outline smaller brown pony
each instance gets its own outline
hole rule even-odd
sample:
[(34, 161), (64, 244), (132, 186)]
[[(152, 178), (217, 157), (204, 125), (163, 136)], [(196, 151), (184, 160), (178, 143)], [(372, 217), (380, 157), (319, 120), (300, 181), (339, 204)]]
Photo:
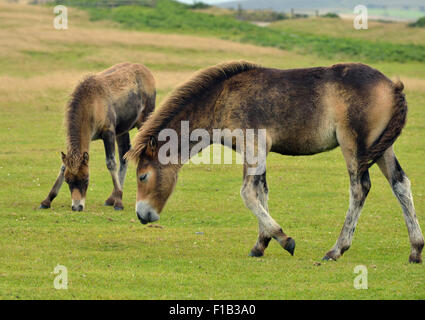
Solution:
[[(129, 130), (135, 127), (139, 128), (150, 113), (154, 110), (156, 93), (154, 79), (149, 69), (140, 64), (132, 64), (127, 62), (115, 65), (104, 71), (88, 77), (79, 84), (74, 91), (68, 104), (65, 116), (65, 123), (67, 131), (67, 154), (62, 153), (62, 165), (57, 179), (47, 197), (40, 205), (41, 209), (50, 208), (51, 203), (58, 193), (64, 180), (68, 183), (71, 194), (73, 211), (83, 211), (85, 204), (86, 193), (89, 181), (89, 145), (92, 140), (103, 139), (106, 156), (106, 165), (111, 174), (114, 188), (110, 197), (106, 200), (105, 205), (112, 206), (117, 210), (123, 209), (122, 198), (122, 192), (128, 163), (122, 156), (131, 148)], [(120, 167), (118, 173), (115, 157), (115, 140), (117, 141), (119, 153)]]
[[(201, 71), (193, 78), (174, 91), (157, 112), (152, 114), (137, 134), (133, 148), (125, 156), (137, 162), (138, 187), (136, 211), (141, 223), (156, 221), (176, 183), (178, 170), (183, 166), (184, 161), (167, 164), (160, 160), (158, 154), (167, 143), (158, 138), (165, 128), (178, 133), (176, 159), (181, 159), (183, 147), (182, 123), (190, 123), (189, 136), (198, 129), (206, 130), (210, 138), (215, 129), (228, 129), (232, 131), (266, 130), (266, 144), (251, 142), (254, 150), (297, 156), (315, 154), (340, 147), (345, 159), (350, 180), (350, 201), (345, 221), (335, 245), (326, 253), (324, 259), (337, 260), (351, 245), (356, 225), (371, 185), (368, 168), (376, 162), (388, 181), (403, 210), (411, 244), (410, 263), (420, 263), (424, 240), (415, 212), (409, 180), (398, 162), (392, 146), (406, 122), (407, 106), (401, 82), (393, 82), (377, 70), (365, 65), (352, 63), (313, 68), (282, 70), (262, 67), (248, 62), (232, 62), (211, 67)], [(265, 169), (252, 174), (252, 163), (244, 161), (244, 177), (241, 195), (246, 205), (258, 219), (259, 230), (258, 239), (251, 251), (251, 256), (262, 256), (271, 239), (275, 239), (284, 249), (293, 255), (295, 247), (294, 239), (285, 234), (280, 226), (269, 214), (268, 203), (268, 189)], [(199, 142), (190, 140), (191, 147)], [(237, 151), (237, 143), (231, 146)], [(207, 141), (205, 147), (214, 141)]]

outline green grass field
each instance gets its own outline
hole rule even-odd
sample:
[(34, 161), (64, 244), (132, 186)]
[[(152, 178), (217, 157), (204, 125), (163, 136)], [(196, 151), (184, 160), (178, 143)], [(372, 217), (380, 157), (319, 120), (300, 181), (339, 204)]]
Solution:
[[(113, 187), (105, 165), (102, 141), (94, 142), (91, 147), (90, 181), (85, 212), (71, 212), (69, 192), (65, 184), (50, 210), (42, 211), (36, 209), (50, 190), (60, 166), (60, 151), (65, 150), (65, 132), (63, 126), (63, 110), (70, 93), (84, 74), (99, 71), (118, 62), (129, 61), (145, 64), (151, 69), (157, 81), (159, 106), (168, 92), (187, 79), (195, 70), (227, 60), (246, 59), (268, 66), (284, 68), (330, 65), (343, 60), (364, 61), (393, 78), (399, 76), (405, 84), (409, 111), (407, 126), (395, 146), (396, 153), (411, 181), (418, 218), (424, 229), (425, 222), (425, 65), (417, 60), (401, 61), (327, 57), (313, 52), (309, 54), (220, 39), (220, 35), (195, 36), (196, 30), (182, 34), (170, 31), (123, 28), (115, 21), (106, 20), (92, 21), (88, 12), (69, 8), (69, 30), (59, 31), (52, 27), (53, 15), (51, 7), (16, 5), (0, 1), (0, 182), (0, 299), (425, 299), (425, 265), (409, 265), (410, 245), (401, 210), (385, 179), (376, 166), (371, 169), (372, 188), (359, 222), (351, 249), (337, 262), (324, 262), (320, 260), (338, 237), (348, 205), (348, 177), (340, 149), (309, 157), (284, 157), (272, 153), (268, 158), (269, 207), (271, 215), (298, 244), (293, 258), (275, 242), (271, 242), (263, 258), (251, 258), (247, 256), (257, 237), (257, 220), (245, 206), (239, 195), (242, 179), (242, 167), (238, 165), (187, 165), (182, 169), (176, 189), (156, 224), (163, 228), (153, 228), (139, 224), (134, 209), (136, 191), (135, 166), (130, 165), (124, 191), (124, 212), (101, 206)], [(57, 264), (66, 266), (69, 273), (68, 291), (53, 288), (54, 269)], [(353, 287), (356, 265), (365, 265), (368, 270), (368, 290), (358, 290)], [(403, 45), (424, 45), (419, 28), (412, 28), (411, 41), (404, 39)], [(359, 39), (350, 35), (350, 26), (343, 21), (324, 19), (326, 24), (338, 24), (348, 39)], [(312, 23), (312, 29), (301, 23), (298, 32), (312, 35), (316, 26)], [(396, 31), (392, 30), (384, 40), (396, 46)], [(376, 28), (385, 34), (386, 24), (377, 24)], [(371, 28), (369, 41), (373, 43), (376, 35)], [(283, 21), (295, 28), (295, 22)], [(338, 36), (328, 32), (325, 37)]]

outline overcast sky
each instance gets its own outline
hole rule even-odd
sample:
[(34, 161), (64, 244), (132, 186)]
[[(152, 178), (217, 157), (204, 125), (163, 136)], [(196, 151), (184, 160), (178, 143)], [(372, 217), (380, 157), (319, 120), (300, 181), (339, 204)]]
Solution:
[[(205, 0), (199, 1), (199, 0), (195, 2), (202, 2), (210, 4), (214, 4), (222, 2), (227, 2), (232, 0)], [(186, 3), (193, 4), (194, 2), (194, 0), (178, 0), (178, 1)]]

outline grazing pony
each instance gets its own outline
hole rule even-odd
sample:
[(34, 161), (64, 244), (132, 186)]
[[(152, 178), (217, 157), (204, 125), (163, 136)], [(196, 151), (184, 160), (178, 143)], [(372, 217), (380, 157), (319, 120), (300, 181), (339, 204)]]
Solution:
[[(111, 174), (114, 188), (110, 197), (106, 200), (105, 205), (112, 206), (117, 210), (123, 209), (122, 198), (122, 193), (128, 162), (122, 157), (131, 148), (129, 130), (135, 127), (139, 128), (150, 113), (154, 110), (156, 92), (154, 79), (151, 73), (145, 66), (126, 62), (115, 65), (104, 71), (88, 77), (76, 87), (67, 106), (65, 117), (65, 123), (67, 131), (67, 154), (62, 153), (62, 165), (58, 177), (46, 199), (41, 203), (40, 208), (45, 209), (50, 207), (52, 201), (57, 195), (64, 180), (68, 183), (72, 199), (72, 211), (80, 211), (84, 209), (86, 195), (89, 179), (89, 145), (92, 140), (102, 139), (104, 144), (106, 156), (106, 165)], [(115, 157), (115, 141), (117, 141), (119, 154), (120, 166), (118, 173)]]
[[(213, 66), (201, 71), (193, 78), (175, 90), (158, 111), (151, 115), (136, 135), (132, 148), (124, 157), (137, 162), (138, 187), (136, 209), (137, 214), (142, 223), (148, 223), (159, 219), (159, 215), (177, 180), (177, 174), (184, 162), (164, 164), (159, 161), (158, 154), (165, 142), (157, 138), (162, 129), (174, 129), (180, 138), (182, 121), (189, 121), (191, 134), (197, 128), (206, 129), (211, 134), (214, 128), (234, 130), (266, 129), (266, 143), (253, 145), (254, 150), (295, 156), (316, 154), (340, 146), (345, 159), (350, 179), (350, 201), (346, 218), (337, 242), (323, 257), (327, 260), (336, 260), (350, 247), (357, 221), (371, 185), (368, 168), (376, 162), (387, 179), (403, 210), (411, 244), (410, 262), (420, 263), (424, 239), (415, 213), (409, 181), (396, 158), (392, 146), (406, 122), (407, 106), (401, 82), (393, 82), (377, 70), (362, 64), (338, 64), (328, 67), (283, 70), (268, 68), (242, 61)], [(265, 170), (247, 174), (253, 165), (244, 160), (244, 175), (241, 195), (246, 205), (258, 219), (259, 227), (258, 239), (251, 251), (250, 256), (262, 256), (271, 239), (275, 239), (285, 249), (293, 255), (296, 242), (284, 233), (278, 223), (270, 216), (267, 203), (268, 193)], [(179, 155), (182, 149), (180, 139), (178, 149)], [(194, 145), (196, 141), (190, 141), (190, 146)], [(238, 151), (233, 143), (232, 147)]]

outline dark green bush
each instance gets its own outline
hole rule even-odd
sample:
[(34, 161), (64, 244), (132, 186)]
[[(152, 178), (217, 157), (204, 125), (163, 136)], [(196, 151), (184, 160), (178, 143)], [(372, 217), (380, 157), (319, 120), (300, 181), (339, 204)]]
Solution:
[(328, 13), (321, 15), (321, 17), (328, 18), (340, 18), (338, 14), (329, 12)]
[(192, 9), (207, 9), (211, 7), (212, 6), (205, 3), (201, 2), (196, 2), (193, 4), (188, 6)]
[(411, 23), (408, 25), (411, 27), (423, 27), (421, 28), (425, 27), (425, 16), (420, 18), (416, 21), (417, 22)]
[(278, 12), (271, 10), (237, 10), (239, 11), (235, 13), (235, 17), (239, 20), (251, 21), (266, 22), (280, 21), (281, 20), (288, 19), (289, 17), (283, 13)]

